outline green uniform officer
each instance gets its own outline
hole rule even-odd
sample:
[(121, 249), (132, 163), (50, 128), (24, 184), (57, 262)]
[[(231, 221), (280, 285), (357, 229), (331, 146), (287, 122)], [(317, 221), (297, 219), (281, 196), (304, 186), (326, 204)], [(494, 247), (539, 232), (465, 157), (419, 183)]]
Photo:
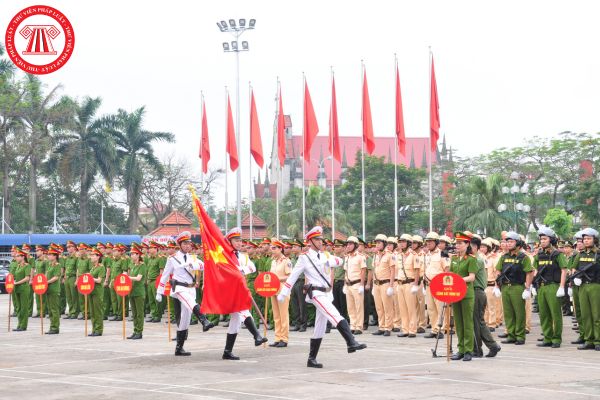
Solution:
[(60, 293), (61, 271), (61, 266), (58, 260), (60, 253), (58, 249), (51, 247), (47, 253), (47, 260), (45, 272), (48, 284), (48, 288), (46, 294), (46, 302), (50, 319), (50, 327), (46, 334), (59, 334), (60, 318)]
[(521, 249), (524, 243), (516, 232), (508, 232), (506, 235), (506, 246), (507, 252), (501, 256), (496, 267), (497, 270), (501, 271), (498, 281), (501, 286), (503, 309), (507, 332), (507, 338), (500, 343), (508, 344), (513, 343), (517, 345), (523, 345), (525, 342), (525, 326), (526, 320), (525, 315), (525, 301), (531, 297), (532, 266), (530, 258)]
[(13, 331), (27, 331), (29, 312), (29, 306), (31, 295), (30, 277), (31, 273), (31, 266), (28, 261), (29, 252), (17, 249), (15, 253), (15, 258), (17, 265), (15, 269), (14, 280), (15, 287), (14, 291), (17, 295), (19, 304), (18, 321), (17, 328), (13, 329)]
[(108, 320), (109, 317), (113, 315), (112, 313), (110, 297), (110, 276), (113, 259), (112, 258), (112, 244), (108, 243), (105, 245), (99, 242), (96, 247), (101, 251), (103, 255), (102, 259), (102, 263), (105, 268), (105, 278), (102, 283), (103, 289), (103, 320)]
[(539, 347), (548, 347), (559, 348), (562, 342), (562, 332), (563, 328), (562, 319), (562, 308), (559, 298), (566, 296), (564, 288), (568, 264), (564, 254), (560, 252), (554, 247), (557, 243), (557, 238), (554, 231), (549, 228), (543, 228), (538, 231), (538, 235), (540, 240), (540, 249), (534, 258), (533, 266), (537, 271), (534, 281), (533, 287), (537, 292), (537, 299), (540, 321), (543, 337), (543, 342), (536, 345)]
[(76, 285), (76, 278), (77, 272), (76, 268), (77, 258), (76, 251), (77, 253), (77, 245), (72, 241), (67, 241), (66, 249), (67, 247), (68, 256), (64, 259), (65, 279), (65, 288), (68, 310), (68, 314), (64, 319), (77, 319), (80, 309), (79, 311), (78, 293)]
[(33, 276), (35, 272), (35, 258), (31, 254), (31, 249), (29, 245), (23, 243), (22, 250), (26, 252), (28, 257), (28, 263), (30, 267), (30, 279), (29, 283), (30, 285), (29, 296), (30, 296), (28, 304), (28, 316), (31, 317), (33, 316), (33, 307), (35, 295), (31, 286), (33, 280)]
[[(11, 255), (12, 259), (9, 265), (9, 273), (15, 276), (16, 271), (18, 264), (16, 261), (16, 255), (18, 250), (16, 246), (11, 247)], [(13, 316), (17, 316), (20, 307), (19, 298), (15, 290), (11, 294), (13, 306)]]
[[(36, 245), (35, 249), (36, 253), (36, 258), (34, 262), (34, 275), (39, 274), (45, 274), (46, 272), (47, 261), (46, 260), (46, 249), (40, 245)], [(42, 302), (40, 302), (40, 296), (35, 294), (36, 308), (37, 313), (36, 317), (43, 317), (48, 314), (47, 307), (43, 316), (41, 314), (41, 303), (47, 304), (47, 294), (42, 294)]]
[(134, 329), (133, 334), (127, 338), (130, 339), (142, 339), (143, 328), (144, 324), (144, 316), (145, 312), (144, 307), (145, 293), (146, 267), (142, 259), (143, 254), (142, 249), (133, 245), (130, 252), (131, 258), (129, 273), (132, 283), (132, 289), (130, 295), (129, 294), (131, 304)]
[[(573, 344), (584, 344), (585, 342), (583, 338), (583, 329), (581, 329), (582, 324), (581, 319), (581, 309), (579, 299), (579, 286), (575, 285), (571, 283), (572, 294), (573, 300), (573, 306), (575, 314), (577, 325), (579, 329), (579, 335), (577, 340), (570, 342)], [(576, 250), (573, 255), (569, 266), (574, 273), (577, 266), (575, 260), (577, 256), (584, 248), (583, 243), (583, 239), (581, 235), (581, 231), (578, 231), (574, 236), (574, 241), (576, 248)]]
[(467, 291), (465, 297), (459, 302), (453, 303), (452, 306), (458, 342), (458, 352), (451, 357), (452, 360), (456, 360), (471, 361), (474, 344), (474, 322), (473, 318), (474, 310), (474, 295), (473, 282), (478, 269), (476, 256), (473, 256), (470, 245), (471, 237), (461, 232), (455, 234), (457, 254), (452, 257), (450, 263), (450, 271), (459, 275), (463, 278), (467, 286)]
[(122, 266), (123, 260), (122, 256), (123, 250), (122, 245), (116, 244), (113, 249), (113, 259), (111, 264), (110, 277), (110, 289), (111, 287), (110, 296), (111, 306), (113, 313), (113, 317), (108, 319), (115, 321), (122, 321), (122, 304), (120, 296), (118, 296), (114, 289), (114, 283), (116, 276), (122, 273), (121, 264)]
[(148, 254), (146, 258), (145, 263), (147, 270), (146, 286), (147, 288), (147, 300), (149, 304), (150, 315), (146, 321), (149, 322), (157, 323), (161, 321), (162, 311), (161, 303), (156, 301), (156, 287), (155, 282), (158, 276), (162, 274), (163, 268), (163, 258), (158, 256), (158, 251), (161, 246), (158, 242), (151, 241), (149, 245)]
[(91, 249), (88, 261), (91, 266), (89, 272), (93, 277), (95, 284), (94, 289), (88, 297), (91, 313), (92, 328), (92, 333), (88, 335), (93, 337), (98, 336), (102, 336), (103, 332), (104, 309), (103, 305), (104, 295), (104, 289), (103, 285), (105, 278), (106, 271), (104, 266), (102, 263), (102, 254), (100, 250), (96, 248)]
[[(91, 248), (86, 244), (81, 242), (78, 246), (78, 256), (76, 262), (76, 266), (77, 278), (82, 275), (86, 273), (90, 272), (90, 260), (88, 256), (88, 252)], [(84, 296), (78, 292), (79, 308), (80, 312), (78, 318), (78, 319), (83, 320), (84, 300)]]
[(573, 262), (576, 267), (576, 271), (573, 280), (574, 284), (579, 287), (579, 300), (581, 311), (581, 324), (579, 327), (583, 334), (584, 343), (577, 348), (581, 350), (594, 349), (600, 352), (600, 249), (598, 248), (599, 234), (595, 229), (587, 228), (581, 231), (584, 249), (577, 256)]

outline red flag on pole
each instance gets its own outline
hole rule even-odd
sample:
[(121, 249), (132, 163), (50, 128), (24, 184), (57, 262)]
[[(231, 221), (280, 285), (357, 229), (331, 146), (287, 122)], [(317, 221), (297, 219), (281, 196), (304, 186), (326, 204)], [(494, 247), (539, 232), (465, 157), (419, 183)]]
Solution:
[(363, 137), (363, 140), (368, 154), (372, 154), (374, 150), (375, 145), (372, 120), (370, 104), (367, 81), (366, 68), (364, 70), (363, 82), (362, 111)]
[(226, 146), (230, 161), (230, 167), (233, 172), (238, 168), (239, 164), (238, 154), (237, 150), (236, 141), (235, 129), (233, 121), (231, 105), (229, 95), (227, 101), (228, 102), (227, 117), (227, 142)]
[(285, 121), (283, 109), (282, 105), (282, 101), (281, 88), (279, 88), (278, 104), (277, 125), (277, 133), (278, 153), (278, 157), (281, 168), (284, 165), (286, 156), (285, 127)]
[(440, 121), (439, 114), (439, 104), (437, 91), (437, 87), (434, 68), (434, 60), (432, 54), (431, 59), (431, 79), (430, 110), (430, 134), (431, 150), (432, 152), (436, 151), (437, 147), (437, 142), (439, 138)]
[(207, 120), (205, 104), (203, 100), (202, 107), (202, 121), (201, 136), (200, 157), (202, 160), (202, 171), (205, 175), (208, 170), (207, 166), (210, 159), (210, 150), (209, 141)]
[(251, 104), (250, 127), (250, 146), (251, 154), (259, 167), (262, 168), (264, 164), (261, 137), (259, 124), (256, 106), (253, 91), (251, 94)]
[(317, 135), (319, 130), (316, 117), (312, 103), (306, 80), (305, 82), (304, 108), (304, 123), (303, 127), (304, 145), (304, 158), (307, 163), (311, 162), (310, 161), (310, 153), (314, 140)]
[(250, 309), (252, 305), (250, 294), (244, 277), (239, 271), (237, 267), (238, 262), (231, 245), (225, 238), (214, 222), (208, 215), (192, 188), (192, 192), (194, 212), (198, 218), (204, 256), (204, 287), (201, 312), (205, 314), (227, 314)]
[(339, 133), (337, 111), (337, 103), (336, 98), (335, 81), (332, 77), (332, 96), (330, 113), (329, 126), (329, 136), (330, 134), (329, 150), (330, 154), (339, 162), (341, 162), (341, 157), (339, 141)]
[(398, 150), (401, 155), (405, 155), (406, 153), (405, 149), (406, 143), (405, 131), (404, 127), (403, 116), (403, 111), (401, 94), (399, 72), (397, 63), (396, 65), (396, 133), (398, 145)]

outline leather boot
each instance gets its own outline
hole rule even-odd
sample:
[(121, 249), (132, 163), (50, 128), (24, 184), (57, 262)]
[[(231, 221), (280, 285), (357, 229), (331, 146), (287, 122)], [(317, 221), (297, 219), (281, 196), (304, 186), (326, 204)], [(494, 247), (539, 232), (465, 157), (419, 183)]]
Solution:
[(251, 317), (247, 317), (244, 321), (244, 324), (248, 330), (253, 336), (255, 341), (255, 346), (259, 346), (264, 343), (268, 341), (268, 339), (261, 336)]
[(222, 359), (227, 360), (239, 360), (240, 358), (236, 356), (232, 353), (233, 348), (236, 340), (237, 334), (227, 334), (226, 343)]
[(338, 330), (347, 343), (347, 347), (348, 353), (352, 353), (358, 350), (361, 350), (367, 347), (367, 345), (358, 343), (355, 339), (351, 332), (348, 322), (343, 318), (337, 325)]
[(176, 356), (190, 356), (191, 354), (190, 352), (186, 352), (183, 348), (183, 345), (188, 335), (188, 330), (183, 330), (181, 331), (177, 331), (177, 341), (175, 353)]
[(316, 357), (318, 353), (322, 341), (322, 337), (317, 339), (311, 339), (310, 342), (310, 348), (309, 355), (307, 363), (307, 367), (318, 368), (323, 368), (323, 365), (317, 362)]
[(200, 307), (197, 303), (193, 308), (193, 312), (196, 317), (197, 317), (198, 321), (202, 324), (203, 328), (203, 332), (205, 332), (214, 327), (214, 324), (211, 323), (204, 314), (200, 313)]

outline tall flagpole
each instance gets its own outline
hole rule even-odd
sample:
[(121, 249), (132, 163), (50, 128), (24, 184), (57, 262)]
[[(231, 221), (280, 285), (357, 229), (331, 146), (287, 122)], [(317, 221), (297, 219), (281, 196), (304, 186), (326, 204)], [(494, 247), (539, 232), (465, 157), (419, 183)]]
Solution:
[[(252, 167), (252, 145), (249, 148), (250, 155), (249, 156), (249, 184), (250, 182), (249, 189), (249, 218), (250, 220), (249, 225), (250, 231), (249, 236), (249, 240), (252, 241), (253, 239), (253, 209), (252, 205), (253, 201)], [(252, 98), (252, 89), (251, 82), (249, 82), (249, 109), (251, 110), (250, 115), (250, 121), (249, 125), (251, 131), (252, 127), (252, 104), (251, 106)]]
[[(334, 177), (334, 155), (335, 151), (334, 149), (333, 130), (330, 135), (331, 147), (331, 218), (332, 238), (335, 242), (336, 237), (335, 230), (335, 200)], [(333, 87), (333, 82), (334, 76), (333, 67), (331, 67), (332, 89)], [(330, 113), (332, 119), (333, 117), (333, 103), (332, 101)], [(329, 122), (333, 124), (333, 119)]]
[[(397, 158), (398, 152), (398, 132), (395, 132), (395, 137), (394, 144), (395, 142), (394, 151), (394, 214), (393, 212), (394, 218), (395, 236), (397, 237), (399, 233), (398, 230), (398, 189), (397, 166), (398, 162)], [(398, 62), (396, 52), (395, 55), (395, 68), (394, 75), (398, 80), (398, 73), (397, 75), (398, 66)], [(395, 94), (395, 101), (398, 101), (397, 94)], [(398, 105), (396, 103), (396, 113), (398, 112), (397, 109)], [(395, 88), (397, 88), (397, 82)], [(397, 114), (395, 118), (398, 118)]]
[(280, 145), (279, 140), (278, 133), (279, 109), (280, 87), (280, 83), (277, 77), (277, 92), (275, 102), (276, 114), (275, 112), (276, 117), (275, 122), (276, 120), (275, 140), (277, 144), (276, 149), (278, 157), (277, 158), (276, 168), (278, 172), (277, 176), (276, 197), (276, 234), (277, 238), (280, 238), (279, 212), (279, 195), (282, 170), (281, 169), (281, 160), (279, 160), (279, 154), (278, 150)]
[[(302, 236), (304, 237), (306, 230), (306, 224), (305, 201), (305, 153), (304, 155), (305, 147), (305, 132), (307, 126), (303, 126), (303, 133), (302, 148), (303, 148), (301, 160), (302, 164)], [(306, 82), (304, 72), (303, 74), (303, 97), (304, 113), (306, 113)], [(306, 124), (306, 115), (304, 115), (304, 125)]]
[[(228, 230), (228, 180), (229, 158), (228, 156), (227, 145), (225, 151), (226, 152), (225, 157), (225, 164), (226, 162), (225, 169), (225, 232), (229, 231)], [(225, 103), (225, 109), (226, 119), (225, 117), (226, 125), (226, 134), (227, 132), (228, 111), (227, 111), (229, 95), (226, 86), (225, 89), (226, 94)]]
[[(204, 181), (204, 172), (203, 168), (204, 160), (201, 156), (201, 167), (200, 176), (201, 182), (200, 189), (199, 198), (202, 202), (202, 196), (204, 188), (203, 189)], [(201, 90), (201, 106), (204, 114), (204, 112), (205, 108), (203, 92)], [(200, 153), (202, 156), (203, 150), (203, 132), (201, 134), (200, 149)], [(206, 117), (203, 113), (201, 121)], [(202, 126), (202, 121), (201, 124)]]
[[(432, 221), (433, 217), (432, 212), (433, 214), (432, 197), (432, 168), (431, 145), (431, 115), (429, 121), (430, 125), (429, 138), (429, 147), (428, 151), (429, 155), (429, 164), (428, 162), (429, 168), (429, 232), (433, 231), (433, 225)], [(430, 76), (429, 83), (430, 103), (431, 101), (431, 75), (432, 57), (431, 46), (429, 46), (429, 68)]]
[[(363, 127), (363, 135), (361, 143), (361, 174), (362, 180), (361, 184), (362, 194), (362, 239), (366, 241), (366, 230), (365, 207), (365, 184), (364, 161), (364, 125)], [(362, 81), (361, 90), (362, 107), (364, 107), (364, 70), (364, 63), (361, 59), (361, 83)], [(361, 109), (361, 120), (364, 119), (364, 109)]]

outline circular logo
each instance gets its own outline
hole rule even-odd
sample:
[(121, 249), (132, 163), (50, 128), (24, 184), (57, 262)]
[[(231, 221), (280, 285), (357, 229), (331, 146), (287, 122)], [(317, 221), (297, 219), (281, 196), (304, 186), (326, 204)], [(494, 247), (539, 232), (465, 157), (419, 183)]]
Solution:
[[(165, 296), (169, 296), (170, 295), (171, 285), (169, 280), (168, 279), (165, 285), (164, 294)], [(159, 286), (162, 275), (161, 273), (156, 279), (155, 284), (155, 288), (158, 288)]]
[(40, 75), (51, 73), (63, 67), (72, 55), (75, 42), (73, 27), (65, 15), (57, 9), (47, 6), (40, 5), (28, 7), (18, 12), (11, 20), (6, 30), (5, 41), (6, 52), (15, 65), (27, 73), (31, 74)]
[(77, 278), (77, 280), (76, 285), (79, 292), (83, 295), (89, 295), (93, 291), (95, 286), (95, 282), (92, 275), (88, 273), (81, 275)]
[(254, 284), (255, 292), (260, 295), (264, 297), (270, 297), (276, 295), (278, 292), (280, 287), (280, 283), (279, 279), (276, 274), (269, 272), (261, 272), (255, 280)]
[(34, 274), (32, 287), (35, 294), (41, 295), (47, 292), (48, 286), (47, 279), (45, 275), (40, 273), (35, 275)]
[(132, 282), (129, 276), (125, 274), (120, 274), (116, 276), (114, 283), (114, 289), (117, 295), (122, 296), (122, 297), (126, 296), (131, 292), (132, 288)]
[(447, 272), (445, 273), (441, 273), (437, 275), (431, 280), (430, 287), (431, 295), (439, 301), (446, 303), (454, 303), (460, 301), (465, 297), (467, 290), (467, 286), (463, 278), (459, 275), (454, 273)]
[(9, 273), (6, 277), (5, 284), (5, 288), (7, 293), (10, 294), (13, 292), (14, 288), (14, 278), (13, 274)]

